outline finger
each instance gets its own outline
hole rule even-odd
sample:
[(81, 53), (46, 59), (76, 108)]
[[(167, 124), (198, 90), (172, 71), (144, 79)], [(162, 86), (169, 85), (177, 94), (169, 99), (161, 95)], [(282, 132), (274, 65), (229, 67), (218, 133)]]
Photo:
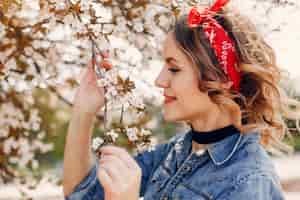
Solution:
[(110, 191), (111, 189), (112, 187), (113, 189), (113, 182), (107, 171), (105, 169), (99, 168), (97, 176), (98, 176), (98, 178), (102, 185), (105, 190), (106, 191)]
[[(101, 168), (105, 170), (111, 178), (113, 183), (122, 183), (124, 182), (123, 179), (124, 174), (120, 172), (120, 170), (116, 163), (110, 162), (105, 162), (107, 163), (102, 163), (102, 164)], [(100, 164), (99, 165), (100, 167)]]
[(85, 67), (86, 68), (82, 68), (80, 71), (79, 75), (78, 76), (78, 80), (81, 82), (79, 82), (80, 84), (86, 75), (87, 73), (87, 68)]
[(91, 58), (90, 61), (88, 63), (88, 68), (92, 70), (93, 72), (94, 70), (94, 66), (98, 65), (100, 60), (101, 60), (102, 56), (99, 54), (94, 54), (96, 55), (92, 56), (92, 60)]
[(103, 160), (99, 161), (99, 166), (104, 166), (105, 169), (108, 168), (109, 174), (113, 180), (114, 181), (118, 181), (122, 183), (125, 182), (130, 179), (131, 175), (132, 176), (130, 172), (131, 172), (129, 168), (121, 161), (117, 158), (112, 158), (114, 159), (109, 158), (109, 159), (104, 158)]
[(137, 163), (136, 162), (129, 154), (126, 150), (121, 148), (110, 145), (108, 145), (101, 147), (100, 150), (103, 155), (114, 155), (118, 157), (124, 161), (129, 168), (136, 167), (137, 167)]
[(105, 163), (111, 162), (112, 163), (119, 169), (120, 169), (121, 172), (125, 172), (129, 170), (130, 169), (125, 162), (118, 157), (114, 155), (102, 155), (99, 161), (99, 165)]
[(93, 67), (96, 62), (95, 61), (94, 57), (91, 57), (93, 58), (89, 60), (87, 66), (88, 69), (93, 70)]
[(92, 61), (93, 63), (92, 59), (90, 60), (89, 60), (85, 68), (85, 71), (84, 78), (89, 79), (93, 78), (92, 77), (93, 72), (94, 73), (93, 65)]
[(97, 61), (96, 62), (96, 58), (92, 58), (88, 63), (87, 68), (87, 73), (91, 79), (95, 80), (97, 79), (94, 66), (97, 65), (97, 66), (99, 65)]
[(108, 58), (109, 56), (109, 50), (104, 50), (100, 52), (101, 56), (104, 58)]

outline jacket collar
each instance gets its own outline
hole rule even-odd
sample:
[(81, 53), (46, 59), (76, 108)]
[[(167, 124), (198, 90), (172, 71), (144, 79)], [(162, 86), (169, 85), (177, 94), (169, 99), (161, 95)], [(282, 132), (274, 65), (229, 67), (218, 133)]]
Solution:
[(237, 133), (222, 140), (218, 142), (210, 144), (207, 149), (208, 153), (214, 164), (218, 166), (223, 164), (231, 158), (237, 150), (238, 147), (242, 139), (242, 135), (243, 136), (241, 133), (237, 132)]
[[(258, 134), (247, 133), (247, 136), (238, 132), (237, 133), (237, 134), (232, 135), (222, 140), (208, 145), (207, 149), (209, 156), (210, 157), (214, 164), (218, 166), (223, 164), (231, 158), (237, 150), (239, 145), (244, 137), (252, 137)], [(177, 138), (176, 145), (181, 147), (181, 151), (187, 151), (186, 153), (191, 150), (192, 142), (192, 138), (191, 129), (189, 132), (182, 137)], [(186, 148), (189, 147), (191, 148)]]

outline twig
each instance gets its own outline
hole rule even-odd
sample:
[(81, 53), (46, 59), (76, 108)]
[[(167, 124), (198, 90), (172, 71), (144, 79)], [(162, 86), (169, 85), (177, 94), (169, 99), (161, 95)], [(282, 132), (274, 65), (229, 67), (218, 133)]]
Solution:
[[(50, 86), (49, 89), (49, 90), (55, 94), (59, 99), (67, 105), (71, 107), (73, 107), (73, 104), (65, 98), (58, 92), (56, 88)], [(104, 117), (100, 115), (98, 115), (96, 116), (97, 120), (102, 121), (104, 121)]]

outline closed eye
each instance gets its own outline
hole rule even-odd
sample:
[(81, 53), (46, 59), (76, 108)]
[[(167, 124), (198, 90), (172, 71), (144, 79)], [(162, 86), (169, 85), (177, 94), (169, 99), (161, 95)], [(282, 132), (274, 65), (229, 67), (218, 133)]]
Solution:
[(181, 70), (178, 69), (176, 68), (168, 68), (169, 71), (173, 73), (175, 73)]

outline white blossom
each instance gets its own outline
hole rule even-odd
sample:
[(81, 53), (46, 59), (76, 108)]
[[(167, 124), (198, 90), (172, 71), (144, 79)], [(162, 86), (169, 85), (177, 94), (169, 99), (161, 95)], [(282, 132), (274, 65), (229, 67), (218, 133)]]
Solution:
[(119, 136), (117, 132), (116, 133), (113, 129), (105, 133), (105, 135), (110, 137), (114, 143), (118, 137)]
[(102, 28), (102, 32), (103, 34), (107, 34), (112, 33), (115, 27), (113, 24), (104, 24)]
[(138, 135), (137, 137), (138, 131), (139, 130), (135, 127), (133, 128), (127, 128), (126, 130), (126, 134), (128, 137), (129, 141), (135, 142), (134, 141), (138, 140)]
[(39, 5), (39, 1), (37, 0), (23, 0), (23, 5), (21, 10), (17, 13), (18, 17), (23, 18), (27, 20), (31, 20), (31, 23), (38, 17), (40, 13), (39, 12), (40, 8)]
[(112, 9), (109, 7), (105, 7), (100, 4), (93, 3), (92, 6), (95, 11), (96, 18), (97, 17), (101, 18), (99, 20), (98, 18), (98, 23), (107, 23), (111, 22), (112, 18)]
[[(100, 49), (111, 49), (111, 60), (114, 67), (110, 71), (100, 70), (105, 75), (97, 80), (98, 86), (106, 86), (107, 112), (114, 118), (114, 122), (119, 120), (120, 109), (123, 108), (123, 124), (128, 126), (137, 121), (143, 116), (141, 112), (137, 113), (133, 108), (146, 109), (144, 101), (154, 105), (160, 105), (162, 101), (162, 91), (155, 88), (154, 81), (163, 64), (161, 57), (162, 44), (166, 34), (176, 20), (170, 8), (178, 7), (180, 14), (185, 13), (190, 9), (190, 1), (178, 0), (167, 1), (159, 0), (146, 2), (146, 6), (139, 6), (133, 1), (127, 1), (120, 7), (117, 1), (112, 1), (113, 6), (103, 6), (104, 1), (109, 4), (108, 0), (95, 1), (91, 0), (80, 0), (80, 22), (74, 13), (57, 14), (69, 6), (68, 1), (59, 1), (49, 0), (54, 4), (40, 7), (42, 1), (36, 0), (23, 0), (19, 10), (14, 8), (2, 14), (13, 24), (19, 27), (18, 37), (14, 38), (5, 36), (7, 30), (12, 30), (11, 35), (17, 32), (6, 24), (0, 23), (0, 33), (1, 45), (11, 43), (12, 47), (0, 52), (0, 59), (1, 65), (9, 55), (22, 46), (17, 46), (21, 36), (30, 38), (34, 41), (22, 49), (21, 54), (8, 60), (0, 72), (0, 95), (1, 99), (0, 112), (0, 138), (3, 142), (3, 152), (8, 158), (8, 165), (15, 164), (20, 167), (25, 167), (31, 163), (31, 167), (36, 170), (39, 166), (39, 162), (35, 156), (37, 152), (45, 153), (55, 148), (52, 143), (46, 143), (42, 140), (47, 139), (47, 133), (41, 129), (42, 120), (39, 111), (35, 106), (33, 94), (28, 93), (37, 87), (47, 89), (50, 85), (59, 90), (63, 98), (70, 102), (74, 99), (74, 86), (67, 87), (69, 81), (77, 78), (80, 71), (91, 58), (91, 44), (89, 30), (93, 33), (94, 41)], [(275, 6), (273, 0), (261, 1), (252, 0), (248, 1), (232, 0), (233, 4), (239, 8), (243, 14), (248, 14), (271, 43), (276, 44), (280, 52), (279, 61), (280, 65), (297, 69), (298, 62), (292, 63), (292, 59), (287, 59), (286, 53), (290, 51), (297, 56), (287, 41), (292, 41), (293, 45), (297, 46), (299, 33), (297, 29), (299, 22), (291, 19), (296, 19), (299, 15), (297, 11), (300, 2), (293, 0), (288, 1), (298, 5), (296, 6)], [(138, 142), (139, 136), (151, 136), (151, 131), (147, 129), (130, 128), (125, 131), (129, 140), (137, 143), (137, 149), (141, 151), (146, 149), (153, 150), (157, 142), (154, 137), (150, 137), (150, 143)], [(134, 82), (135, 89), (122, 95), (118, 93), (120, 86), (116, 84), (118, 75), (124, 80), (128, 78)], [(57, 108), (59, 101), (40, 97), (39, 102), (44, 104), (49, 102), (48, 106), (52, 109)], [(118, 136), (117, 132), (109, 127), (104, 133), (115, 142)], [(24, 98), (17, 104), (9, 98), (10, 92), (16, 93)], [(146, 127), (150, 129), (157, 127), (157, 120), (150, 120)], [(63, 110), (57, 117), (62, 120), (68, 120)], [(14, 137), (10, 134), (12, 129), (19, 130), (18, 137)], [(37, 23), (45, 19), (49, 20), (36, 30)], [(208, 0), (200, 0), (196, 2), (204, 5), (213, 2)], [(91, 8), (97, 18), (92, 23), (92, 17), (89, 12)], [(48, 12), (50, 6), (56, 10), (56, 14)], [(50, 123), (49, 128), (57, 128), (58, 124)], [(102, 144), (104, 139), (96, 139), (96, 143)], [(9, 155), (16, 149), (18, 155)], [(76, 4), (79, 0), (71, 0), (72, 4)], [(287, 40), (286, 35), (290, 36), (294, 40)], [(35, 137), (31, 140), (33, 131)], [(178, 144), (176, 149), (182, 148)], [(20, 66), (21, 62), (25, 64)]]
[(65, 40), (69, 38), (70, 38), (71, 32), (71, 30), (69, 26), (57, 25), (59, 26), (57, 26), (52, 30), (51, 31), (47, 36), (49, 39), (49, 40), (54, 41), (60, 41)]
[(138, 22), (134, 22), (133, 27), (136, 32), (142, 32), (144, 29), (143, 23), (140, 21), (136, 21)]
[(104, 142), (104, 140), (103, 139), (99, 137), (95, 137), (92, 142), (92, 147), (93, 151), (96, 151)]
[(143, 128), (141, 130), (141, 135), (144, 136), (148, 136), (152, 134), (150, 130), (147, 130)]
[(32, 162), (32, 167), (33, 169), (37, 169), (39, 167), (39, 163), (38, 160), (33, 159)]
[(18, 144), (14, 138), (10, 137), (9, 138), (5, 140), (3, 146), (3, 150), (5, 154), (9, 154), (10, 153), (12, 149), (16, 149), (18, 146)]

